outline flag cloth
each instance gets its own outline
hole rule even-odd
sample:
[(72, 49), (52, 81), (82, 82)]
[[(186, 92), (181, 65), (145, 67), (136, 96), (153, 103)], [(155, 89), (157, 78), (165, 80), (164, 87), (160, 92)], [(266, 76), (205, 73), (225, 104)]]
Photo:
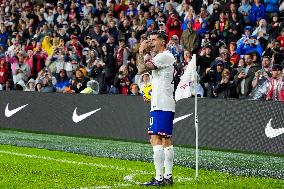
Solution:
[[(195, 83), (197, 83), (197, 78), (198, 74), (196, 70), (196, 54), (193, 54), (191, 61), (188, 64), (186, 69), (184, 73), (181, 77), (181, 79), (179, 83), (175, 92), (175, 100), (177, 101), (181, 99), (190, 97), (194, 95), (195, 95)], [(198, 83), (197, 90), (197, 95), (203, 96), (203, 94), (204, 92), (202, 87)]]

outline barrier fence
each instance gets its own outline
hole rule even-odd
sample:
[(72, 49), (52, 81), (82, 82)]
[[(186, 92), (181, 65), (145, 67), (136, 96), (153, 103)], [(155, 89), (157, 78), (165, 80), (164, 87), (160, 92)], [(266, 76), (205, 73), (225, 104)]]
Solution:
[[(0, 95), (0, 128), (5, 129), (13, 129), (70, 135), (99, 137), (130, 140), (137, 141), (148, 141), (147, 128), (149, 118), (150, 104), (145, 103), (141, 97), (116, 95), (92, 95), (74, 94), (21, 92), (15, 91), (8, 92), (2, 91)], [(259, 152), (280, 155), (284, 155), (284, 121), (283, 116), (284, 108), (284, 104), (280, 102), (266, 101), (232, 100), (206, 99), (198, 99), (199, 135), (199, 143), (201, 147), (224, 149), (225, 150), (235, 150), (249, 152)], [(173, 140), (175, 144), (195, 146), (194, 109), (194, 98), (190, 99), (184, 99), (178, 102), (176, 108)]]

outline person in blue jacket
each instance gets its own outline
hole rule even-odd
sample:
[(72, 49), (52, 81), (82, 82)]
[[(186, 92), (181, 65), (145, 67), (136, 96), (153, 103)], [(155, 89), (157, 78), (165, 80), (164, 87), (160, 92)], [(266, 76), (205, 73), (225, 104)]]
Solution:
[(266, 7), (259, 1), (261, 0), (254, 0), (254, 3), (252, 7), (251, 8), (249, 15), (251, 24), (254, 25), (256, 25), (257, 20), (259, 20), (263, 18), (264, 19), (265, 19)]
[(267, 16), (268, 15), (269, 15), (270, 19), (272, 15), (277, 13), (279, 10), (279, 0), (264, 0), (265, 5), (266, 9)]
[(240, 55), (244, 55), (249, 53), (256, 52), (261, 56), (263, 52), (263, 48), (259, 42), (254, 36), (250, 36), (250, 37), (246, 39), (239, 43), (238, 47), (237, 48), (236, 53)]

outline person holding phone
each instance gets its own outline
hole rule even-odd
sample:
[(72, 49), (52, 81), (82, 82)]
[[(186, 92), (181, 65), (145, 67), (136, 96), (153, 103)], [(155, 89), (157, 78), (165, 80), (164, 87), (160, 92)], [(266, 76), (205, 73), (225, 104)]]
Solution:
[(236, 87), (237, 85), (237, 92), (238, 96), (240, 99), (244, 99), (248, 98), (252, 90), (252, 82), (256, 72), (260, 69), (261, 69), (260, 66), (257, 65), (253, 63), (253, 54), (251, 53), (247, 53), (244, 57), (245, 63), (245, 67), (240, 69), (239, 70), (237, 74), (236, 74), (234, 78), (234, 83)]
[(240, 55), (244, 55), (252, 52), (256, 52), (261, 56), (264, 50), (263, 49), (263, 48), (260, 43), (254, 36), (251, 36), (245, 39), (241, 42), (239, 44), (236, 50), (236, 53)]

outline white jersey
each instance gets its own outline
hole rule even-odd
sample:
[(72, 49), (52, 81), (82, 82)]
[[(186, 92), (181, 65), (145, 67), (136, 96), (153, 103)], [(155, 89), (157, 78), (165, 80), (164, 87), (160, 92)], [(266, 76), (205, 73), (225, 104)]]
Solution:
[(175, 112), (175, 102), (173, 97), (174, 87), (173, 81), (174, 67), (175, 58), (174, 57), (169, 51), (165, 50), (165, 51), (156, 55), (153, 59), (153, 64), (158, 68), (152, 71), (152, 83), (151, 104), (151, 111), (158, 110)]

